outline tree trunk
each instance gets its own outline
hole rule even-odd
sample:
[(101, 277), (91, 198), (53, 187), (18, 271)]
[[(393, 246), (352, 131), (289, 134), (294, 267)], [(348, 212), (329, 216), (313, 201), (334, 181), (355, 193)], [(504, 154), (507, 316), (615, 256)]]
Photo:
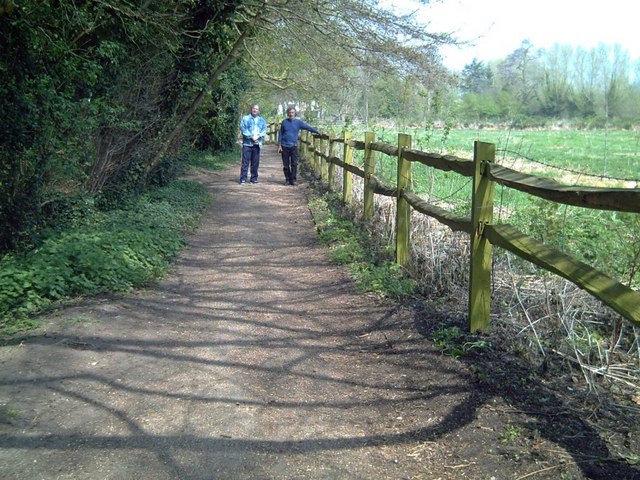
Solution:
[(188, 122), (195, 112), (200, 106), (208, 91), (216, 85), (222, 75), (238, 56), (243, 46), (244, 41), (250, 36), (256, 24), (262, 16), (262, 8), (250, 20), (245, 29), (237, 39), (227, 55), (211, 74), (206, 84), (188, 108), (168, 135), (164, 141), (162, 141), (158, 150), (146, 167), (146, 174), (149, 175), (162, 161), (171, 144), (183, 131)]

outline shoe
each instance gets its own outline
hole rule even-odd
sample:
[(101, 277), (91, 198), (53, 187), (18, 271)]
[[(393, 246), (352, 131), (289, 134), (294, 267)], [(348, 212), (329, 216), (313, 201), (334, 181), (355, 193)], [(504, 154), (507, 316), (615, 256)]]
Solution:
[(240, 184), (242, 185), (246, 184), (246, 180), (240, 180), (239, 183)]
[(254, 184), (258, 184), (260, 182), (257, 180), (251, 180), (250, 183)]
[(295, 180), (291, 180), (293, 181), (290, 181), (290, 185), (293, 186), (297, 185), (297, 182)]
[(286, 180), (285, 181), (284, 185), (290, 185), (290, 181), (288, 179)]

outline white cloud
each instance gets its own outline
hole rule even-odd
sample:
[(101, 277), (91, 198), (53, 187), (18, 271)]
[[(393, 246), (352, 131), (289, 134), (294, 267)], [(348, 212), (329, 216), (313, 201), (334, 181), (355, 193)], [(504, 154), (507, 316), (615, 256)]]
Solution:
[(415, 0), (384, 0), (381, 4), (392, 5), (395, 11), (405, 11), (419, 10), (418, 18), (423, 22), (429, 22), (431, 30), (455, 32), (460, 39), (474, 42), (475, 46), (464, 47), (460, 50), (448, 47), (443, 50), (446, 65), (451, 68), (460, 69), (475, 57), (484, 61), (502, 58), (517, 49), (523, 40), (528, 40), (537, 48), (548, 48), (556, 43), (591, 48), (603, 43), (609, 46), (620, 44), (629, 54), (632, 60), (640, 59), (640, 35), (638, 31), (635, 2), (631, 0), (538, 0), (534, 2), (524, 2), (520, 0), (445, 0), (424, 6)]

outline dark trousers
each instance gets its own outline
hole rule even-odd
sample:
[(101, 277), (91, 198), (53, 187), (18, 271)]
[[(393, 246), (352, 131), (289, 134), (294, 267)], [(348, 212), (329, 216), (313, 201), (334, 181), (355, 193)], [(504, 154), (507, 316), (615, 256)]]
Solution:
[(294, 184), (297, 180), (297, 170), (299, 155), (297, 146), (288, 147), (282, 146), (282, 152), (281, 152), (283, 164), (283, 169), (286, 181)]
[(258, 181), (258, 172), (260, 157), (260, 145), (255, 145), (253, 146), (243, 146), (242, 151), (242, 159), (240, 177), (240, 181), (246, 181), (249, 168), (250, 166), (250, 181), (254, 182)]

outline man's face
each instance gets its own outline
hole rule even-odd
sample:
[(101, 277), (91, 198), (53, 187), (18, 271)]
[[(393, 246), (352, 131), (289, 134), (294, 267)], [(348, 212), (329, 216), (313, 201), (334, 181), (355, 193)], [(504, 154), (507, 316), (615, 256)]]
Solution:
[(289, 119), (291, 119), (295, 118), (296, 114), (296, 113), (295, 109), (291, 109), (287, 111), (287, 115)]
[(252, 105), (251, 113), (253, 116), (257, 116), (259, 113), (259, 107), (258, 105), (254, 105), (253, 107)]

